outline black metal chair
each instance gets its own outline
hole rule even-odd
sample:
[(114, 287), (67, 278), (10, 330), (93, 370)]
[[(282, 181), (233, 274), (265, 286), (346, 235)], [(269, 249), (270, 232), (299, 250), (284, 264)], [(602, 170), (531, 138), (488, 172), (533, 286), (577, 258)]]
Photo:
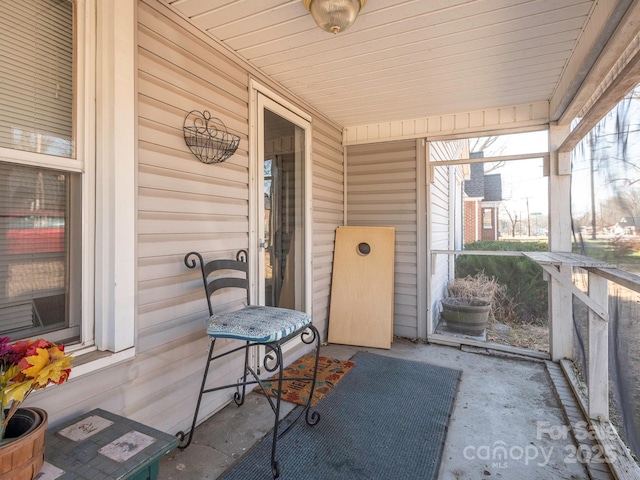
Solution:
[[(208, 357), (192, 423), (188, 436), (182, 431), (176, 434), (181, 442), (179, 448), (185, 449), (191, 443), (203, 394), (228, 388), (235, 387), (234, 401), (239, 406), (243, 404), (247, 385), (259, 384), (275, 415), (271, 455), (271, 468), (274, 479), (279, 476), (279, 467), (276, 458), (277, 440), (289, 430), (304, 413), (307, 424), (312, 426), (318, 423), (320, 416), (317, 412), (311, 410), (310, 406), (315, 386), (320, 346), (320, 337), (308, 314), (299, 311), (274, 307), (249, 305), (237, 311), (214, 315), (210, 297), (216, 292), (225, 288), (238, 288), (245, 289), (247, 293), (247, 303), (250, 304), (249, 293), (247, 250), (240, 250), (234, 259), (219, 259), (206, 262), (198, 252), (189, 252), (183, 260), (188, 268), (196, 268), (198, 259), (201, 271), (209, 313), (207, 324), (207, 333), (210, 338)], [(312, 380), (305, 377), (287, 378), (287, 380), (312, 382), (311, 389), (307, 403), (285, 429), (279, 432), (280, 409), (284, 367), (282, 345), (298, 335), (305, 344), (316, 343), (315, 364)], [(211, 362), (244, 349), (244, 371), (240, 380), (236, 383), (210, 388), (205, 388)], [(264, 368), (269, 372), (278, 371), (277, 390), (275, 401), (269, 396), (258, 371), (249, 365), (249, 349), (259, 345), (265, 346)], [(243, 341), (242, 345), (220, 354), (214, 355), (214, 346), (217, 338), (228, 338)]]

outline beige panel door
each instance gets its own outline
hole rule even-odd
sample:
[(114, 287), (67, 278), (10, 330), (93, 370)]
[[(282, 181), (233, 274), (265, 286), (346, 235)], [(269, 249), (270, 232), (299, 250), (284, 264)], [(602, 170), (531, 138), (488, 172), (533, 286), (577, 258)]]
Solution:
[(393, 336), (394, 299), (394, 271), (395, 227), (338, 227), (336, 234), (329, 327), (329, 342), (343, 344), (390, 349)]

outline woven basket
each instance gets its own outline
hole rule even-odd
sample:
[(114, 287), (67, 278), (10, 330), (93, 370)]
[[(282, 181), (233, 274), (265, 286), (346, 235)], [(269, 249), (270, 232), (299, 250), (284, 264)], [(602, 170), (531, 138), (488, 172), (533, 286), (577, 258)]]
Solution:
[[(24, 409), (19, 409), (11, 420), (10, 425), (21, 411), (29, 411), (34, 414), (35, 422), (28, 428), (27, 432), (1, 447), (0, 448), (0, 480), (34, 480), (42, 468), (44, 460), (45, 436), (48, 418), (46, 411), (36, 408), (26, 408)], [(28, 417), (27, 412), (23, 413), (24, 418)]]

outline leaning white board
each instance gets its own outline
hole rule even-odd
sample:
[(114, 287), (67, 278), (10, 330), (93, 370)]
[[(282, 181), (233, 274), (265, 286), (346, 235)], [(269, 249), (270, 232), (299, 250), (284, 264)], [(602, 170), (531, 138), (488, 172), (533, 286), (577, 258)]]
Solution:
[(390, 349), (393, 336), (394, 297), (394, 271), (395, 227), (337, 227), (333, 268), (328, 341), (333, 343)]

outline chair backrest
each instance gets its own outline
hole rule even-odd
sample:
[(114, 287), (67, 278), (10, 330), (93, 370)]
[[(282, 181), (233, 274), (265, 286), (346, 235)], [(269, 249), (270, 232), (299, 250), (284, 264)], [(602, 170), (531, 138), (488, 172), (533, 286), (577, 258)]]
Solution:
[[(226, 288), (240, 288), (246, 290), (247, 302), (249, 305), (248, 252), (245, 250), (239, 250), (236, 255), (236, 259), (215, 259), (205, 263), (201, 254), (197, 252), (191, 252), (185, 255), (184, 262), (187, 267), (192, 269), (198, 266), (195, 257), (198, 259), (203, 281), (207, 303), (210, 315), (214, 315), (211, 302), (211, 295), (217, 291)], [(227, 275), (222, 275), (222, 271), (227, 271)], [(237, 272), (243, 273), (239, 276)]]

